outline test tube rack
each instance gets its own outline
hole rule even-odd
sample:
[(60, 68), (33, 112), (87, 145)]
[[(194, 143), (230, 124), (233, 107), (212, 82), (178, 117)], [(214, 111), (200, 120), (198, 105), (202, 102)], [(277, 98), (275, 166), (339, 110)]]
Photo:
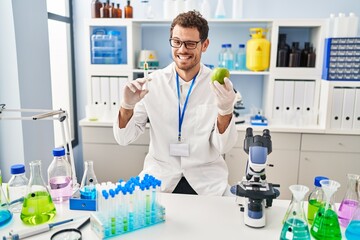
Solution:
[(120, 181), (116, 184), (110, 183), (97, 184), (96, 188), (97, 192), (97, 200), (98, 208), (96, 212), (91, 213), (91, 228), (101, 240), (121, 235), (161, 223), (165, 221), (165, 209), (159, 202), (158, 192), (161, 182), (150, 175), (145, 175), (144, 179), (140, 182), (139, 177), (132, 178), (127, 182)]

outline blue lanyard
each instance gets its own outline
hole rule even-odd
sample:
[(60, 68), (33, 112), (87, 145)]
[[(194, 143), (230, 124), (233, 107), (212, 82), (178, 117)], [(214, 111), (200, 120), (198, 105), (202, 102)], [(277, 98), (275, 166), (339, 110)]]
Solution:
[(181, 133), (182, 125), (186, 109), (189, 97), (196, 79), (197, 75), (197, 73), (194, 77), (191, 84), (186, 97), (184, 104), (183, 111), (181, 111), (180, 100), (180, 89), (179, 76), (177, 72), (176, 74), (177, 91), (178, 95), (178, 114), (179, 118), (178, 135), (178, 139), (179, 143), (181, 140)]

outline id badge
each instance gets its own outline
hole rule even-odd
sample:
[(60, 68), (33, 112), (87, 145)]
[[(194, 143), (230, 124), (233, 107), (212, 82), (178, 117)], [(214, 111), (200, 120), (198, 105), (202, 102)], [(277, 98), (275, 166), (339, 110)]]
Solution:
[(185, 143), (173, 143), (175, 144), (170, 144), (170, 156), (176, 156), (185, 157), (189, 157), (190, 152), (189, 151), (189, 144)]

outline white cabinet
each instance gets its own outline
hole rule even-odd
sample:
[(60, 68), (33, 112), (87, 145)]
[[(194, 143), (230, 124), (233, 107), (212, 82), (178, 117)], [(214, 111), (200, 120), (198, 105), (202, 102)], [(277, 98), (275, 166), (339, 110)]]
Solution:
[[(267, 166), (266, 171), (267, 181), (271, 183), (280, 184), (280, 199), (291, 199), (291, 194), (288, 187), (297, 182), (298, 174), (298, 169), (300, 150), (300, 145), (301, 133), (271, 133), (272, 145), (273, 152), (269, 154), (267, 163), (274, 166), (272, 167)], [(245, 132), (241, 131), (239, 134), (238, 141), (233, 149), (224, 156), (229, 170), (229, 184), (234, 185), (245, 176), (246, 166), (248, 156), (243, 149), (243, 144), (245, 137)], [(254, 131), (254, 135), (262, 135), (262, 133)]]
[(107, 181), (116, 182), (120, 179), (128, 180), (130, 177), (137, 176), (143, 168), (143, 164), (145, 157), (148, 152), (149, 140), (149, 131), (147, 130), (133, 143), (127, 146), (122, 146), (118, 145), (114, 138), (113, 134), (112, 125), (104, 126), (98, 126), (95, 124), (90, 125), (83, 122), (85, 125), (82, 124), (83, 156), (84, 161), (93, 161), (95, 173), (99, 181), (102, 182)]
[(299, 169), (299, 184), (307, 185), (312, 190), (315, 176), (326, 176), (339, 182), (341, 186), (336, 194), (336, 201), (340, 202), (344, 196), (347, 186), (347, 174), (349, 173), (360, 174), (360, 136), (339, 135), (323, 134), (303, 134), (301, 145), (301, 149)]

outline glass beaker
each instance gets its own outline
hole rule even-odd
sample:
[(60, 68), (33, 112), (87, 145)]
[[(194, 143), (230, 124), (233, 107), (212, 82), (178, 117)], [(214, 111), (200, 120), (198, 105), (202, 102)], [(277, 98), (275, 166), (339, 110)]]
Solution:
[(85, 161), (84, 164), (85, 168), (83, 176), (81, 183), (80, 190), (80, 197), (83, 199), (96, 199), (96, 191), (95, 184), (99, 183), (98, 182), (93, 168), (93, 161)]
[(33, 225), (37, 225), (48, 221), (54, 218), (56, 214), (56, 209), (49, 192), (43, 179), (41, 172), (41, 160), (35, 160), (30, 163), (30, 178), (21, 213), (20, 217), (22, 221), (26, 224)]
[(309, 188), (305, 186), (301, 185), (291, 185), (289, 188), (292, 193), (292, 199), (290, 204), (285, 215), (283, 227), (281, 233), (280, 239), (283, 240), (287, 240), (287, 239), (291, 240), (293, 239), (310, 240), (310, 234), (303, 205), (303, 200), (306, 194), (309, 190)]
[(11, 211), (9, 209), (9, 203), (7, 198), (5, 194), (1, 185), (0, 186), (0, 228), (7, 225), (11, 220), (13, 215)]
[(345, 235), (347, 240), (356, 240), (360, 239), (360, 205), (358, 205), (357, 209), (356, 209), (350, 222), (347, 228), (346, 227)]
[(347, 177), (347, 190), (338, 210), (338, 214), (340, 225), (346, 228), (359, 204), (359, 196), (357, 190), (358, 185), (358, 181), (360, 178), (360, 176), (355, 174), (348, 174)]
[(342, 238), (339, 221), (338, 222), (338, 217), (333, 200), (333, 196), (334, 194), (340, 186), (340, 184), (333, 180), (321, 180), (320, 183), (324, 192), (326, 200), (324, 206), (320, 207), (317, 213), (316, 213), (314, 221), (310, 231), (312, 236), (316, 239), (338, 240)]

